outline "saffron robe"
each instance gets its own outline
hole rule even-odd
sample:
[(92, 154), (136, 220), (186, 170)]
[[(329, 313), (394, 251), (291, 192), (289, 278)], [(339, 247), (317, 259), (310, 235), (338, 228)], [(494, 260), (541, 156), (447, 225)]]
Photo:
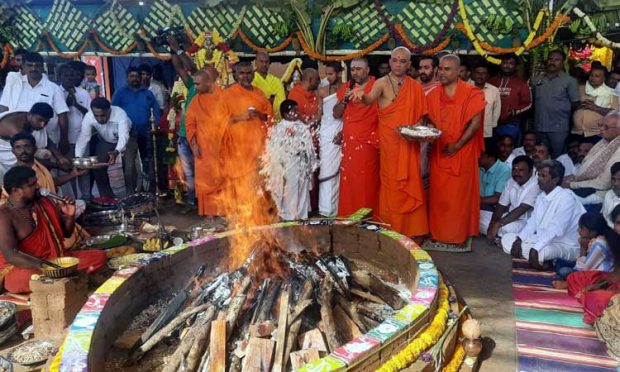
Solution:
[(484, 147), (483, 136), (483, 123), (471, 139), (457, 153), (450, 157), (444, 154), (444, 150), (447, 145), (458, 141), (475, 115), (483, 112), (485, 108), (485, 100), (482, 90), (464, 82), (458, 81), (455, 95), (451, 98), (446, 95), (443, 85), (436, 87), (427, 96), (430, 120), (443, 132), (442, 136), (433, 143), (430, 164), (429, 219), (431, 238), (439, 242), (460, 244), (465, 242), (469, 236), (477, 236), (479, 232), (480, 195), (478, 158)]
[[(64, 242), (61, 219), (52, 201), (42, 196), (35, 204), (33, 209), (35, 218), (36, 226), (29, 236), (18, 242), (17, 246), (19, 250), (34, 256), (48, 260), (64, 256), (77, 257), (79, 261), (78, 269), (83, 270), (88, 274), (95, 272), (105, 267), (107, 262), (106, 252), (100, 250), (66, 251), (64, 247)], [(6, 261), (2, 253), (0, 253), (0, 270), (4, 275), (4, 288), (13, 293), (30, 293), (29, 284), (30, 279), (33, 274), (40, 274), (41, 270), (30, 268), (21, 268), (13, 266)]]
[(257, 119), (242, 121), (231, 124), (229, 120), (231, 116), (243, 114), (251, 107), (272, 117), (272, 105), (257, 87), (250, 91), (242, 87), (237, 83), (224, 90), (221, 100), (221, 109), (226, 125), (223, 144), (221, 151), (223, 162), (223, 175), (225, 179), (223, 202), (222, 206), (225, 210), (224, 214), (237, 220), (232, 224), (239, 223), (249, 225), (265, 224), (271, 222), (264, 218), (269, 215), (266, 211), (270, 206), (269, 200), (264, 196), (262, 182), (259, 176), (260, 157), (264, 152), (267, 133), (267, 123)]
[(380, 219), (390, 224), (392, 229), (408, 236), (421, 236), (428, 234), (428, 221), (423, 182), (420, 169), (420, 143), (404, 139), (396, 130), (399, 126), (416, 124), (427, 112), (426, 100), (422, 86), (408, 75), (404, 80), (398, 95), (388, 106), (378, 109), (379, 123), (380, 175), (381, 184), (379, 200), (379, 215)]
[(252, 84), (263, 92), (268, 99), (273, 95), (273, 100), (272, 105), (274, 116), (276, 120), (280, 120), (280, 105), (286, 98), (285, 90), (283, 84), (281, 80), (275, 76), (271, 74), (267, 74), (265, 79), (259, 72), (255, 72)]
[(195, 157), (194, 162), (196, 171), (194, 179), (199, 215), (212, 216), (218, 215), (222, 212), (219, 200), (224, 181), (222, 174), (222, 160), (221, 149), (227, 125), (227, 118), (221, 114), (220, 104), (223, 92), (222, 88), (216, 87), (212, 94), (202, 93), (194, 96), (188, 107), (185, 118), (187, 138), (189, 142), (195, 140), (200, 150), (201, 158)]
[[(343, 113), (342, 152), (342, 157), (340, 165), (340, 187), (338, 209), (338, 216), (349, 216), (361, 208), (372, 208), (375, 214), (378, 214), (379, 190), (379, 147), (378, 124), (378, 104), (366, 105), (358, 101), (349, 101)], [(372, 75), (364, 88), (365, 94), (369, 94), (376, 80)], [(343, 101), (347, 86), (343, 85), (338, 92), (338, 100)]]
[(319, 109), (319, 101), (318, 96), (316, 91), (309, 91), (303, 88), (301, 84), (297, 84), (291, 90), (288, 95), (288, 99), (294, 100), (298, 105), (298, 112), (300, 115), (301, 120), (307, 124), (310, 119), (316, 115)]

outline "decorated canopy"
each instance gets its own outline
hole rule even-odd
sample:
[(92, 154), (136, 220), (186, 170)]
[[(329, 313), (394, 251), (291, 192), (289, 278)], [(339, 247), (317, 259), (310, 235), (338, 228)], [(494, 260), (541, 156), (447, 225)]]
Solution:
[(438, 0), (416, 1), (341, 0), (337, 1), (287, 0), (240, 1), (228, 0), (177, 1), (167, 0), (122, 1), (64, 0), (45, 1), (37, 0), (4, 0), (0, 6), (0, 41), (12, 47), (22, 47), (33, 50), (54, 52), (66, 57), (72, 57), (84, 53), (106, 53), (114, 55), (133, 53), (149, 53), (166, 60), (166, 48), (157, 46), (151, 39), (158, 30), (172, 26), (182, 26), (189, 37), (194, 38), (204, 31), (215, 30), (227, 40), (227, 44), (239, 52), (250, 52), (262, 48), (271, 52), (288, 51), (302, 51), (318, 59), (329, 59), (327, 54), (341, 54), (344, 49), (352, 59), (352, 50), (362, 54), (377, 50), (386, 50), (398, 44), (407, 46), (417, 52), (434, 52), (447, 48), (474, 49), (486, 53), (527, 50), (533, 41), (544, 41), (553, 35), (559, 26), (569, 21), (570, 7), (551, 12), (541, 7), (535, 8), (540, 1), (530, 0)]

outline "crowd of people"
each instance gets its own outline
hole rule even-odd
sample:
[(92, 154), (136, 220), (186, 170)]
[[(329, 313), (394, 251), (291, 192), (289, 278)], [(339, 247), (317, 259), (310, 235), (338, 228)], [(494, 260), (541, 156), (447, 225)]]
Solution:
[[(558, 275), (557, 288), (566, 288), (583, 302), (593, 321), (617, 286), (620, 221), (620, 118), (618, 108), (619, 84), (602, 64), (594, 62), (583, 85), (564, 71), (565, 55), (560, 50), (550, 51), (544, 72), (527, 81), (517, 75), (518, 56), (502, 55), (499, 75), (491, 77), (491, 68), (483, 62), (470, 68), (455, 54), (413, 57), (406, 47), (395, 48), (375, 79), (367, 58), (352, 59), (345, 75), (342, 63), (327, 63), (322, 77), (316, 68), (304, 67), (300, 80), (288, 91), (280, 79), (270, 73), (270, 58), (267, 52), (258, 52), (253, 64), (247, 60), (234, 64), (234, 85), (218, 86), (218, 71), (209, 65), (199, 70), (175, 40), (169, 40), (174, 68), (187, 91), (177, 133), (177, 151), (187, 189), (186, 205), (210, 220), (219, 216), (245, 223), (267, 223), (270, 214), (285, 220), (347, 216), (362, 208), (372, 208), (374, 218), (431, 249), (467, 250), (474, 236), (482, 235), (512, 256), (528, 260), (531, 266), (540, 270), (555, 265)], [(128, 67), (125, 86), (115, 91), (110, 101), (102, 96), (91, 66), (71, 61), (56, 68), (57, 85), (43, 73), (43, 58), (38, 53), (17, 51), (21, 70), (9, 73), (0, 101), (0, 165), (4, 186), (3, 205), (0, 209), (0, 245), (4, 274), (34, 263), (14, 252), (22, 250), (46, 259), (61, 255), (65, 235), (69, 240), (75, 229), (75, 217), (83, 208), (72, 199), (118, 198), (105, 167), (88, 171), (72, 166), (71, 158), (96, 157), (98, 163), (122, 164), (126, 193), (155, 190), (153, 134), (171, 104), (163, 86), (153, 80), (150, 66)], [(423, 125), (440, 129), (442, 135), (432, 141), (407, 139), (397, 130), (404, 125)], [(57, 205), (36, 195), (37, 186), (68, 197)], [(37, 230), (49, 244), (43, 251), (29, 249), (29, 236)], [(4, 287), (23, 291), (25, 274), (16, 271)], [(102, 267), (100, 254), (95, 251), (82, 260), (92, 272)], [(606, 282), (600, 290), (589, 291), (602, 280)]]

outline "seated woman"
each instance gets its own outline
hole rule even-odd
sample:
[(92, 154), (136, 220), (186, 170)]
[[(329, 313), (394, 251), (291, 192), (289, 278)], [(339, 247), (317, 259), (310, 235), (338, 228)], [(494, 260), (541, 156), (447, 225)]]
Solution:
[(614, 258), (614, 269), (612, 272), (596, 271), (585, 271), (573, 272), (567, 277), (568, 294), (576, 298), (583, 305), (584, 311), (584, 316), (583, 321), (588, 324), (593, 325), (603, 312), (608, 305), (611, 299), (615, 294), (620, 293), (620, 235), (620, 206), (616, 206), (610, 215), (614, 223), (614, 227), (615, 235), (611, 234), (607, 237), (607, 244)]
[(10, 169), (4, 176), (4, 186), (9, 195), (7, 202), (0, 207), (0, 276), (4, 281), (4, 288), (8, 291), (14, 293), (25, 293), (30, 292), (29, 283), (32, 274), (40, 274), (41, 259), (52, 259), (63, 256), (71, 256), (80, 259), (78, 269), (84, 271), (88, 274), (96, 272), (104, 268), (107, 262), (106, 252), (97, 250), (69, 252), (64, 249), (64, 239), (70, 236), (74, 229), (76, 208), (75, 203), (72, 199), (66, 197), (64, 201), (56, 202), (39, 195), (36, 174), (32, 168), (25, 166), (17, 166)]
[(612, 234), (616, 234), (607, 224), (605, 219), (602, 214), (594, 212), (587, 212), (580, 217), (578, 233), (579, 231), (580, 257), (575, 261), (569, 261), (558, 259), (554, 262), (555, 269), (559, 279), (553, 282), (553, 286), (558, 289), (567, 289), (566, 278), (572, 273), (576, 271), (598, 271), (609, 272), (613, 271), (614, 265), (614, 261), (613, 256), (607, 244), (607, 238)]

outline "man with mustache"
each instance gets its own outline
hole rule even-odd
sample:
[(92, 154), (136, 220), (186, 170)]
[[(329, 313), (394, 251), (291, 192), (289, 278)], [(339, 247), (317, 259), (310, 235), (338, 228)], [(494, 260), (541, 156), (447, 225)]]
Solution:
[(342, 144), (342, 156), (340, 166), (340, 189), (338, 205), (338, 216), (347, 216), (362, 208), (370, 208), (378, 214), (379, 174), (379, 148), (377, 103), (366, 105), (359, 101), (349, 99), (351, 89), (360, 87), (367, 95), (371, 91), (375, 83), (375, 77), (369, 75), (370, 71), (368, 62), (364, 57), (353, 59), (350, 65), (351, 81), (341, 87), (338, 92), (338, 102), (334, 107), (333, 112), (334, 118), (343, 118), (343, 129), (334, 141)]

